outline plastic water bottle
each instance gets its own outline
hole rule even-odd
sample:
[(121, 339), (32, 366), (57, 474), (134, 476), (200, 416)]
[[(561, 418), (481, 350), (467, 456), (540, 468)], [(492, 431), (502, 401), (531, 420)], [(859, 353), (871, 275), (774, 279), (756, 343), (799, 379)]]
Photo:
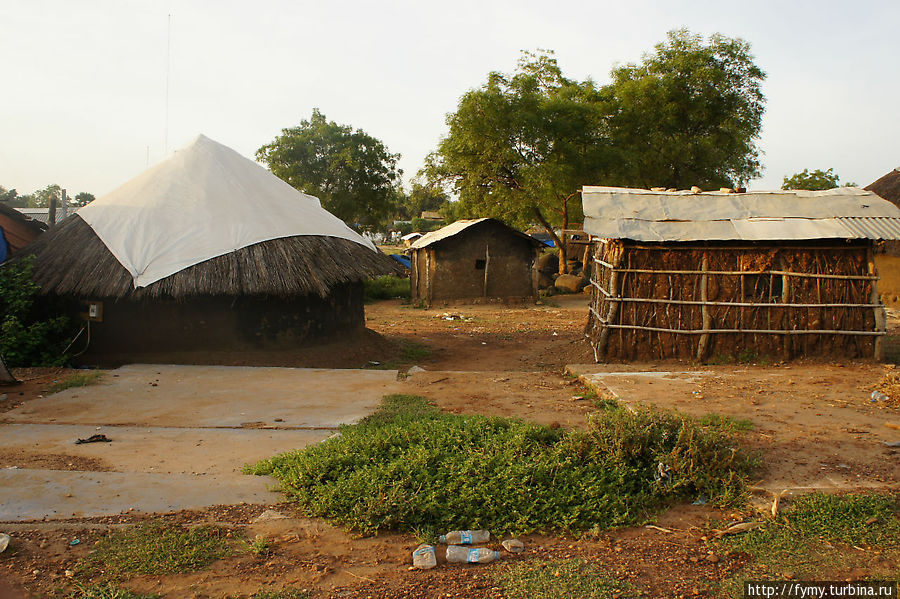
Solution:
[(448, 562), (459, 563), (489, 563), (500, 558), (500, 552), (485, 547), (473, 548), (468, 548), (457, 545), (449, 545), (446, 551), (446, 558)]
[(490, 535), (489, 531), (483, 530), (467, 530), (463, 531), (454, 531), (438, 537), (438, 542), (451, 545), (469, 545), (482, 543), (486, 542), (490, 539)]
[(413, 566), (419, 569), (429, 569), (433, 568), (437, 565), (435, 551), (433, 545), (422, 544), (414, 550), (412, 554), (413, 560)]

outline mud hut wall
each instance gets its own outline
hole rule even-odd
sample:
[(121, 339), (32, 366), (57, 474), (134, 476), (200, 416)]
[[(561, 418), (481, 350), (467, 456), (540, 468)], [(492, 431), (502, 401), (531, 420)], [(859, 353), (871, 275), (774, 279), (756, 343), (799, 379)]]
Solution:
[(531, 243), (517, 235), (510, 234), (506, 227), (481, 227), (466, 231), (433, 245), (432, 276), (429, 300), (471, 299), (484, 297), (497, 298), (530, 297), (534, 295), (534, 275), (532, 271), (536, 252)]
[[(874, 350), (874, 337), (831, 334), (714, 333), (703, 336), (704, 323), (712, 329), (753, 330), (809, 330), (875, 331), (874, 309), (858, 306), (871, 304), (872, 279), (794, 277), (777, 274), (784, 271), (817, 274), (863, 276), (869, 274), (866, 245), (809, 247), (773, 246), (747, 248), (717, 247), (644, 246), (612, 242), (595, 244), (594, 257), (609, 264), (620, 255), (615, 294), (620, 298), (644, 300), (614, 302), (597, 287), (610, 291), (612, 270), (595, 261), (593, 269), (592, 309), (586, 333), (595, 347), (604, 332), (600, 318), (607, 319), (612, 304), (620, 304), (611, 323), (642, 328), (609, 328), (602, 348), (595, 348), (596, 358), (649, 359), (728, 357), (750, 359), (760, 356), (835, 355), (871, 357)], [(703, 274), (660, 271), (700, 271), (704, 255), (710, 273), (706, 277), (706, 301), (732, 305), (701, 305)], [(810, 307), (803, 304), (855, 304), (847, 307)], [(747, 273), (738, 275), (716, 275), (716, 271)], [(668, 332), (664, 329), (695, 331), (691, 334)], [(698, 353), (702, 337), (706, 346)], [(649, 271), (636, 273), (627, 270)]]
[(362, 283), (350, 283), (334, 287), (333, 293), (324, 299), (315, 294), (295, 297), (249, 296), (201, 296), (183, 300), (165, 299), (103, 300), (102, 321), (90, 323), (90, 343), (87, 352), (80, 358), (86, 363), (101, 363), (107, 358), (144, 353), (162, 354), (195, 351), (285, 350), (336, 339), (362, 331), (365, 327)]

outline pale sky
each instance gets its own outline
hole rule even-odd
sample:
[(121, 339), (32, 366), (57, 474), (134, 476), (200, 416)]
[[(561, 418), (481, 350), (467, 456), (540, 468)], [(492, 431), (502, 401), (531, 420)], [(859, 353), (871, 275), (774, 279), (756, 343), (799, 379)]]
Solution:
[[(521, 49), (552, 48), (565, 75), (605, 83), (614, 64), (637, 61), (672, 29), (685, 27), (704, 35), (718, 32), (749, 41), (757, 64), (769, 75), (762, 87), (768, 101), (760, 147), (763, 151), (764, 176), (749, 185), (754, 189), (777, 189), (784, 176), (800, 170), (833, 167), (843, 180), (867, 185), (900, 164), (900, 33), (900, 4), (897, 0), (741, 1), (634, 0), (624, 1), (442, 0), (367, 1), (237, 0), (0, 0), (0, 185), (26, 194), (56, 182), (73, 196), (82, 190), (101, 196), (137, 174), (170, 153), (202, 133), (250, 157), (284, 128), (295, 126), (317, 107), (331, 120), (365, 130), (402, 157), (400, 163), (408, 182), (446, 131), (445, 118), (465, 91), (483, 84), (489, 71), (513, 72)], [(166, 124), (167, 22), (171, 14), (167, 129)]]

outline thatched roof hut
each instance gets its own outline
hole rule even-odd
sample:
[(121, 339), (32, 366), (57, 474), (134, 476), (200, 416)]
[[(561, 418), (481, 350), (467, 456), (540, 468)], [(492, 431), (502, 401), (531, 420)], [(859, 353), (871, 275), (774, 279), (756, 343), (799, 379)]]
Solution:
[(592, 299), (586, 333), (598, 361), (609, 360), (744, 358), (768, 356), (779, 359), (815, 355), (882, 358), (885, 329), (885, 309), (879, 297), (873, 250), (874, 240), (900, 239), (900, 209), (872, 193), (849, 187), (820, 192), (785, 191), (738, 194), (724, 193), (663, 192), (602, 187), (583, 188), (585, 231), (593, 236)]
[(34, 254), (34, 278), (45, 294), (73, 298), (83, 304), (82, 316), (91, 326), (91, 353), (104, 356), (121, 353), (294, 346), (365, 328), (361, 284), (372, 276), (400, 272), (396, 263), (320, 206), (317, 199), (298, 192), (255, 163), (224, 146), (202, 136), (173, 156), (85, 207), (27, 248), (23, 254)]
[(865, 190), (870, 191), (900, 207), (900, 167), (898, 167), (864, 188)]

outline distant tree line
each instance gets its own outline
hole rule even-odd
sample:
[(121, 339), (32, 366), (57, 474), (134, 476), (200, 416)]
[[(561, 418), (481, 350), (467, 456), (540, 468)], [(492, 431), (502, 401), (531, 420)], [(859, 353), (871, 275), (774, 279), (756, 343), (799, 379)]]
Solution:
[[(44, 208), (50, 206), (51, 199), (55, 198), (59, 207), (61, 201), (62, 189), (58, 184), (52, 184), (31, 194), (20, 195), (16, 189), (7, 189), (0, 184), (0, 202), (14, 208)], [(86, 205), (96, 199), (92, 193), (80, 192), (73, 197), (67, 196), (69, 207), (80, 207)]]

